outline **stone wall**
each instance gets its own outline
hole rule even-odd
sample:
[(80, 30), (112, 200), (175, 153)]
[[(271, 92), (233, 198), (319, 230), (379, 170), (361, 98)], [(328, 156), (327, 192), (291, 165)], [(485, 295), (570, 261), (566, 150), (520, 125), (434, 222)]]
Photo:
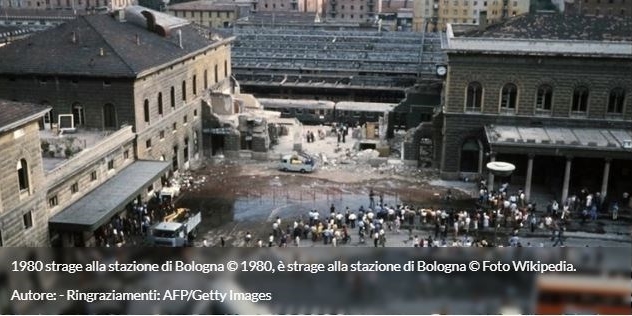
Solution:
[[(538, 126), (608, 128), (629, 128), (632, 117), (632, 79), (629, 75), (632, 71), (632, 64), (630, 60), (600, 58), (571, 58), (567, 57), (482, 55), (476, 54), (449, 54), (449, 73), (446, 85), (446, 107), (441, 120), (442, 128), (435, 128), (435, 144), (441, 146), (439, 158), (442, 176), (446, 178), (458, 178), (460, 167), (460, 153), (462, 144), (468, 139), (473, 138), (485, 143), (484, 126), (490, 124), (517, 126)], [(482, 109), (478, 112), (465, 112), (465, 103), (467, 84), (476, 80), (483, 86)], [(586, 85), (590, 90), (587, 113), (579, 118), (570, 112), (574, 88), (580, 85)], [(502, 113), (499, 106), (502, 88), (505, 83), (514, 83), (518, 88), (516, 110), (511, 113)], [(615, 87), (623, 87), (627, 94), (625, 100), (624, 113), (620, 115), (606, 114), (610, 90)], [(537, 88), (542, 84), (548, 84), (553, 88), (552, 109), (549, 113), (536, 112), (535, 107)]]
[[(47, 209), (44, 205), (45, 187), (38, 126), (37, 122), (31, 122), (13, 130), (3, 133), (0, 137), (0, 178), (3, 184), (0, 188), (0, 232), (2, 236), (3, 246), (28, 246), (43, 245), (48, 238), (47, 231)], [(22, 158), (26, 161), (28, 172), (28, 190), (20, 191), (17, 168), (16, 167)], [(31, 212), (32, 227), (25, 227), (24, 220), (24, 214)]]

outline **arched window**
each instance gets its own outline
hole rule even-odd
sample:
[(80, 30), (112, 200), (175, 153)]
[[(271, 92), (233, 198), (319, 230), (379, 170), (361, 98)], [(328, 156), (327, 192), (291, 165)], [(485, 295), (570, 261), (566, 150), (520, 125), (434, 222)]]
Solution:
[(76, 102), (72, 104), (72, 112), (73, 116), (74, 126), (80, 126), (84, 124), (85, 124), (85, 116), (84, 109), (81, 105), (80, 103)]
[(113, 104), (108, 103), (103, 106), (104, 130), (105, 129), (116, 129), (117, 125), (116, 120), (116, 112), (115, 108)]
[(170, 90), (170, 99), (171, 107), (174, 108), (175, 108), (176, 104), (175, 97), (175, 88), (172, 86)]
[(552, 108), (552, 96), (553, 90), (551, 86), (545, 84), (539, 86), (537, 92), (535, 109), (541, 111), (550, 111)]
[(157, 100), (158, 108), (158, 113), (159, 115), (163, 115), (163, 99), (161, 91), (160, 93), (159, 91)]
[(182, 100), (185, 101), (186, 101), (186, 82), (184, 79), (182, 82), (181, 93), (182, 91)]
[(466, 110), (475, 110), (480, 111), (481, 107), (482, 95), (482, 87), (480, 83), (476, 82), (472, 82), (467, 86), (466, 101)]
[(607, 111), (608, 113), (617, 114), (622, 114), (624, 105), (625, 94), (625, 90), (620, 87), (616, 87), (610, 91)]
[(572, 101), (572, 112), (579, 112), (583, 113), (587, 112), (588, 105), (589, 89), (585, 86), (578, 86), (574, 91)]
[(144, 112), (144, 121), (147, 123), (151, 122), (150, 121), (149, 104), (149, 103), (148, 99), (145, 99), (144, 102), (143, 110)]
[(20, 193), (25, 193), (29, 192), (29, 174), (28, 167), (27, 163), (25, 159), (21, 159), (17, 164), (17, 171), (19, 186)]
[(208, 72), (205, 68), (204, 73), (204, 80), (203, 78), (204, 88), (205, 90), (208, 89)]
[(478, 172), (479, 166), (479, 159), (480, 155), (479, 152), (481, 149), (477, 140), (473, 139), (469, 139), (463, 143), (461, 148), (460, 167), (460, 171), (465, 172)]
[(503, 86), (501, 93), (501, 101), (500, 105), (501, 109), (515, 109), (516, 107), (517, 93), (517, 88), (515, 84), (509, 83)]

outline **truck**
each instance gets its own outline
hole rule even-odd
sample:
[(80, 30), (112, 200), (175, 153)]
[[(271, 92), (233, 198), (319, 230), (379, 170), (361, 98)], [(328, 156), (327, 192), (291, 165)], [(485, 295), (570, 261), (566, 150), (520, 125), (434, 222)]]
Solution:
[(183, 208), (178, 208), (175, 212), (164, 217), (163, 221), (156, 224), (151, 227), (148, 235), (150, 245), (158, 246), (177, 247), (182, 247), (190, 245), (191, 240), (196, 237), (198, 227), (201, 222), (201, 212), (195, 212), (189, 209)]
[(316, 160), (312, 157), (304, 153), (298, 153), (294, 154), (282, 155), (279, 165), (279, 170), (284, 171), (291, 171), (304, 173), (308, 172), (312, 172), (317, 169), (317, 165)]

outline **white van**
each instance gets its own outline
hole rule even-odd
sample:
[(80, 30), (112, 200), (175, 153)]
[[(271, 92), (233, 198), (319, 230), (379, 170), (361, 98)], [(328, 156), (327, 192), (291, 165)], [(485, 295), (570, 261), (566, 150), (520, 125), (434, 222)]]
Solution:
[(312, 172), (316, 169), (317, 165), (315, 160), (311, 157), (307, 155), (303, 154), (291, 154), (282, 156), (279, 166), (279, 170), (286, 171), (291, 171), (304, 173), (308, 172)]

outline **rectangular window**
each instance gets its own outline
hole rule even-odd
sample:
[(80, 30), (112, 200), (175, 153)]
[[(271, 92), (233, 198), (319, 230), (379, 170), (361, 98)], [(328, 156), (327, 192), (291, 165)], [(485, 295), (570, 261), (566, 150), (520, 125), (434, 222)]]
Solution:
[(108, 170), (113, 170), (114, 168), (114, 162), (113, 160), (109, 160), (108, 163)]
[(195, 75), (193, 75), (192, 82), (192, 91), (193, 95), (197, 95), (197, 76)]
[(165, 135), (164, 130), (161, 130), (159, 133), (159, 139), (162, 139), (160, 140), (164, 139)]
[(79, 187), (77, 182), (76, 182), (72, 184), (70, 188), (72, 194), (74, 194), (78, 192), (79, 191)]
[(177, 123), (174, 122), (172, 125), (172, 131), (174, 134), (177, 130)]
[(29, 211), (23, 215), (23, 219), (24, 229), (28, 229), (32, 227), (33, 226), (32, 215), (32, 211)]
[(147, 150), (151, 149), (152, 145), (151, 143), (151, 139), (147, 139), (149, 140), (146, 140), (146, 149), (149, 149)]
[(49, 199), (49, 207), (54, 207), (58, 205), (58, 198), (56, 194), (55, 196), (54, 196), (50, 198)]
[(188, 117), (185, 115), (183, 118), (183, 124), (185, 124), (185, 126), (188, 122)]
[(3, 245), (2, 232), (0, 229), (0, 247), (3, 247)]
[(97, 179), (97, 173), (96, 171), (92, 171), (90, 175), (91, 182), (92, 181), (96, 181)]
[(193, 113), (194, 113), (194, 117), (195, 119), (198, 115), (197, 109), (195, 109)]
[(129, 159), (129, 150), (125, 150), (123, 154), (124, 159)]
[(153, 184), (150, 184), (147, 188), (147, 192), (148, 194), (152, 192), (154, 189)]

